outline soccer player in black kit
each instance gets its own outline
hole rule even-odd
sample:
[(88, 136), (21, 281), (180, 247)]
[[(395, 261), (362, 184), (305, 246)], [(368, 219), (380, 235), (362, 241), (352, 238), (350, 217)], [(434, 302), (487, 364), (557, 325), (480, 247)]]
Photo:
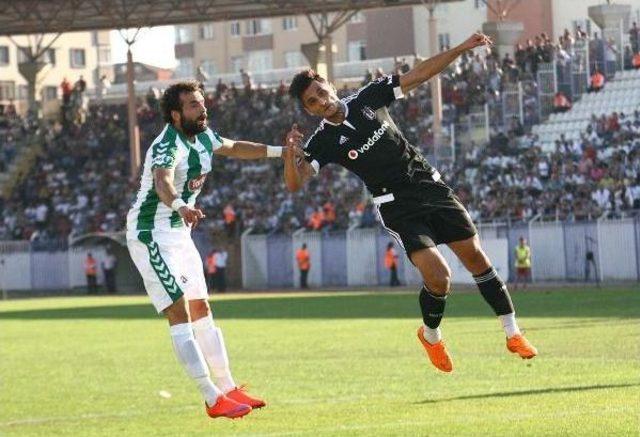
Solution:
[(388, 106), (442, 71), (461, 54), (476, 47), (491, 44), (490, 38), (478, 32), (460, 45), (424, 61), (402, 76), (391, 75), (375, 80), (348, 97), (339, 100), (333, 86), (312, 70), (301, 71), (292, 79), (289, 94), (298, 100), (309, 114), (324, 118), (305, 144), (302, 153), (295, 147), (301, 144), (303, 136), (294, 125), (287, 137), (290, 147), (285, 152), (284, 180), (289, 191), (298, 191), (308, 179), (329, 163), (340, 164), (360, 177), (372, 195), (381, 223), (405, 250), (409, 258), (421, 273), (424, 284), (419, 293), (419, 301), (424, 323), (418, 330), (418, 337), (433, 365), (444, 372), (452, 372), (453, 366), (439, 329), (450, 287), (451, 271), (436, 245), (447, 244), (473, 276), (481, 294), (500, 319), (506, 334), (508, 350), (526, 359), (536, 357), (537, 351), (522, 334), (516, 322), (514, 308), (507, 288), (481, 247), (476, 229), (464, 207), (448, 185), (442, 181), (441, 176), (405, 138), (389, 115)]

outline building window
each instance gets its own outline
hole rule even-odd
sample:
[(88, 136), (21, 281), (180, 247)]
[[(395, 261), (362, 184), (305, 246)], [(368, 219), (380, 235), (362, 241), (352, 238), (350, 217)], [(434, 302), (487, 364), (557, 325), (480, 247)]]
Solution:
[(366, 41), (362, 40), (358, 40), (356, 41), (350, 41), (348, 44), (348, 61), (352, 61), (365, 60), (366, 58)]
[(215, 39), (214, 38), (214, 24), (212, 23), (208, 23), (204, 24), (199, 25), (199, 35), (200, 39), (207, 40)]
[(210, 78), (217, 73), (217, 69), (214, 60), (208, 59), (206, 59), (201, 61), (201, 67), (205, 74)]
[(99, 65), (110, 65), (111, 63), (111, 51), (110, 47), (106, 46), (108, 47), (100, 47), (98, 51), (98, 61)]
[(29, 58), (29, 54), (30, 52), (28, 47), (17, 47), (17, 58), (18, 64), (26, 62), (28, 62)]
[(27, 100), (28, 98), (28, 86), (26, 85), (18, 85), (16, 88), (17, 96), (17, 100)]
[(260, 72), (268, 70), (273, 69), (273, 50), (257, 50), (255, 51), (250, 51), (248, 54), (248, 72)]
[(230, 32), (231, 36), (240, 36), (241, 34), (241, 26), (239, 21), (232, 21), (230, 24)]
[(48, 63), (55, 67), (56, 63), (56, 53), (55, 49), (49, 48), (51, 49), (48, 49), (44, 52), (43, 57), (44, 62)]
[(193, 58), (180, 58), (176, 60), (178, 61), (178, 65), (175, 71), (177, 78), (182, 78), (193, 77), (194, 73)]
[(271, 19), (252, 19), (245, 22), (245, 35), (251, 36), (264, 35), (271, 34)]
[(7, 46), (0, 46), (0, 65), (8, 65), (10, 60), (9, 53), (9, 47)]
[(0, 81), (0, 101), (5, 100), (15, 99), (15, 83), (12, 81)]
[(244, 57), (242, 56), (232, 56), (230, 60), (230, 71), (233, 73), (239, 73), (243, 66)]
[(362, 11), (358, 11), (349, 19), (349, 23), (360, 23), (365, 22), (365, 17)]
[(70, 68), (84, 68), (86, 65), (85, 49), (75, 49), (71, 48), (70, 51)]
[(297, 22), (297, 18), (298, 17), (294, 16), (283, 17), (282, 22), (283, 30), (296, 30), (298, 27)]
[(439, 50), (442, 51), (450, 47), (450, 37), (449, 33), (440, 33), (442, 34), (438, 34), (438, 38)]
[(189, 26), (176, 26), (175, 31), (175, 35), (176, 43), (179, 44), (187, 43), (192, 42), (193, 38), (192, 40), (191, 30)]
[(58, 97), (58, 87), (56, 86), (44, 86), (42, 90), (43, 98), (45, 101), (49, 101), (56, 100)]
[(284, 53), (285, 68), (294, 68), (301, 67), (303, 64), (302, 53), (298, 51), (290, 51)]

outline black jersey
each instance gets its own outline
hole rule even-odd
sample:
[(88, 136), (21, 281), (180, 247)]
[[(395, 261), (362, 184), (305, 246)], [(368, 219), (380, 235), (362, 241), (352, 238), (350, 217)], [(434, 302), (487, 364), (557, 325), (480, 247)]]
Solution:
[(388, 75), (369, 83), (356, 93), (341, 100), (346, 106), (345, 120), (339, 125), (324, 119), (304, 147), (305, 157), (317, 172), (325, 165), (331, 163), (339, 164), (358, 175), (364, 182), (373, 196), (379, 196), (424, 180), (432, 180), (437, 173), (416, 148), (407, 141), (390, 116), (387, 108), (394, 100), (404, 97), (399, 82), (399, 75)]

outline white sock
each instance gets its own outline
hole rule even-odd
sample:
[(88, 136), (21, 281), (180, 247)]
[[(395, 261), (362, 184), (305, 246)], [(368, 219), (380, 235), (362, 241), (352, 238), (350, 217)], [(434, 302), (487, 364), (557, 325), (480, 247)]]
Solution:
[(434, 329), (429, 327), (426, 325), (424, 325), (423, 337), (428, 343), (432, 345), (438, 343), (442, 338), (440, 328), (438, 327)]
[(184, 323), (170, 326), (170, 333), (173, 345), (174, 351), (180, 363), (187, 373), (196, 383), (207, 404), (211, 406), (215, 404), (218, 398), (222, 393), (213, 383), (209, 376), (209, 370), (202, 353), (194, 337), (193, 331), (190, 323)]
[(515, 318), (515, 313), (509, 313), (509, 314), (498, 316), (501, 322), (505, 332), (507, 338), (510, 338), (521, 333)]
[(235, 382), (231, 375), (228, 356), (222, 333), (220, 328), (216, 327), (211, 316), (207, 316), (193, 322), (192, 324), (196, 341), (197, 341), (214, 378), (218, 387), (225, 393), (237, 388)]

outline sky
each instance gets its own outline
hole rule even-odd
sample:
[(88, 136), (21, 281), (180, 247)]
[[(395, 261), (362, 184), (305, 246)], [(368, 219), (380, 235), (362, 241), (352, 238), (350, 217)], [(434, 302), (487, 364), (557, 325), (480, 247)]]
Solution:
[[(160, 26), (158, 27), (141, 29), (136, 40), (136, 43), (132, 45), (133, 58), (134, 62), (140, 62), (164, 68), (174, 68), (176, 64), (174, 53), (175, 34), (173, 26)], [(126, 62), (127, 45), (121, 36), (119, 31), (115, 30), (110, 32), (110, 37), (113, 63), (122, 63)], [(135, 33), (135, 29), (123, 30), (123, 33), (127, 36), (132, 38)]]

